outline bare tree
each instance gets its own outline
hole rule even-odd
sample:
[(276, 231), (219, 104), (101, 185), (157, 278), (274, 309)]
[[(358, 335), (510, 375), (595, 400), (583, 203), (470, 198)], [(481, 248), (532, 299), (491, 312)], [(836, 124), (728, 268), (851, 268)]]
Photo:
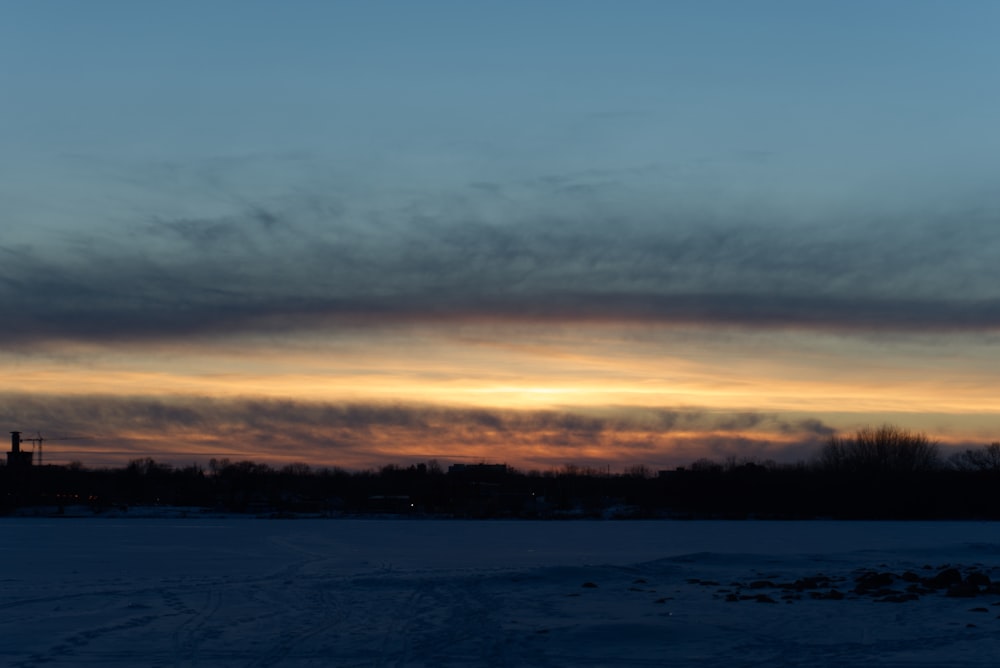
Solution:
[(968, 449), (953, 455), (949, 458), (949, 462), (954, 468), (964, 471), (983, 471), (1000, 472), (1000, 442), (994, 442), (989, 445), (977, 450)]
[(853, 438), (832, 437), (819, 454), (819, 465), (823, 470), (859, 474), (903, 474), (930, 471), (940, 468), (941, 462), (938, 446), (930, 441), (926, 435), (909, 431), (892, 425), (884, 425), (880, 427), (866, 427), (858, 430)]
[(648, 479), (653, 477), (653, 471), (647, 466), (643, 464), (638, 464), (625, 468), (624, 475), (628, 477), (643, 479)]

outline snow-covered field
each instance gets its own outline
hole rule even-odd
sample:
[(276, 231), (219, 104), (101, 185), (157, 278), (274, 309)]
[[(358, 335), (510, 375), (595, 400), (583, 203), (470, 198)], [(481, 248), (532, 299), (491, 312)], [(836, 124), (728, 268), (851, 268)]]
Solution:
[[(796, 522), (572, 522), (360, 520), (8, 518), (0, 521), (0, 666), (727, 666), (994, 666), (1000, 664), (1000, 594), (985, 578), (1000, 580), (1000, 527), (992, 523)], [(954, 566), (965, 584), (945, 582)]]

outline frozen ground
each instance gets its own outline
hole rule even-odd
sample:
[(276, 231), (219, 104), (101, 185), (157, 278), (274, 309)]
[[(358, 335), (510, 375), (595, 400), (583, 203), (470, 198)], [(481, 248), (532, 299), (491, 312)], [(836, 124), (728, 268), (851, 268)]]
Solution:
[[(0, 666), (547, 666), (993, 666), (1000, 663), (1000, 598), (982, 576), (1000, 580), (1000, 526), (988, 523), (716, 522), (502, 522), (351, 520), (158, 519), (0, 519)], [(931, 588), (930, 581), (948, 565), (980, 579), (968, 597), (947, 596), (948, 587)]]

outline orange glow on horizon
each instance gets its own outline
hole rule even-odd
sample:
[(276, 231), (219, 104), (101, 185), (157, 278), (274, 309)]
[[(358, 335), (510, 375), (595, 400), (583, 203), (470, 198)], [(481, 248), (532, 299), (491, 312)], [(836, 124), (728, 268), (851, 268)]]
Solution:
[[(649, 409), (775, 413), (800, 419), (820, 418), (839, 430), (892, 421), (931, 432), (942, 444), (991, 437), (1000, 424), (1000, 396), (991, 390), (1000, 368), (989, 341), (958, 340), (943, 359), (938, 341), (909, 337), (888, 344), (879, 340), (775, 332), (733, 333), (690, 329), (587, 326), (540, 328), (520, 327), (417, 328), (345, 334), (323, 338), (316, 335), (201, 342), (198, 346), (135, 344), (112, 348), (78, 345), (26, 354), (0, 354), (0, 373), (17, 381), (9, 390), (37, 396), (202, 397), (223, 400), (253, 398), (336, 404), (415, 404), (518, 411), (563, 410), (608, 414)], [(641, 459), (639, 450), (615, 453), (625, 435), (592, 445), (577, 441), (559, 451), (550, 444), (559, 434), (541, 434), (518, 443), (505, 443), (485, 432), (429, 442), (400, 431), (384, 438), (376, 434), (357, 452), (336, 454), (357, 461), (448, 452), (457, 457), (494, 457), (502, 444), (516, 461)], [(632, 434), (632, 442), (649, 441), (651, 454), (671, 459), (680, 444), (738, 437), (701, 431), (696, 434)], [(183, 443), (166, 439), (158, 448), (176, 452), (243, 451), (225, 435), (193, 436)], [(755, 431), (741, 437), (780, 445), (800, 436)], [(312, 445), (287, 444), (313, 457), (323, 457)], [(139, 443), (150, 434), (116, 435), (124, 442)], [(249, 452), (261, 453), (259, 445), (248, 444)]]
[[(166, 363), (158, 368), (145, 361), (146, 370), (129, 370), (125, 358), (109, 366), (35, 365), (29, 370), (16, 370), (18, 391), (35, 394), (54, 394), (136, 396), (163, 395), (225, 397), (255, 396), (315, 401), (386, 401), (421, 402), (515, 409), (541, 409), (565, 406), (627, 406), (658, 407), (693, 406), (724, 410), (894, 412), (1000, 413), (1000, 395), (987, 391), (987, 379), (937, 377), (934, 381), (915, 381), (905, 378), (862, 377), (852, 381), (820, 378), (810, 381), (782, 377), (782, 368), (776, 365), (770, 377), (752, 377), (705, 362), (700, 368), (689, 364), (684, 373), (639, 375), (624, 366), (617, 377), (607, 374), (597, 378), (580, 378), (575, 371), (540, 361), (532, 375), (523, 374), (512, 382), (502, 360), (495, 361), (501, 371), (481, 370), (473, 375), (462, 369), (441, 369), (434, 377), (413, 369), (392, 372), (382, 369), (338, 373), (321, 368), (310, 373), (281, 371), (266, 374), (249, 371), (205, 372), (205, 361), (194, 358), (184, 361), (192, 370)], [(0, 367), (9, 378), (13, 371)]]

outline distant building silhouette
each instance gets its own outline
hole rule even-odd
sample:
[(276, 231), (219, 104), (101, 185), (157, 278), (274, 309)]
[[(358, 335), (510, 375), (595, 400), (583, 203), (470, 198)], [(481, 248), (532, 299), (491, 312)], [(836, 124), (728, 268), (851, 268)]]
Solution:
[(7, 467), (27, 467), (31, 466), (33, 457), (33, 451), (21, 451), (21, 432), (17, 431), (11, 431), (11, 449), (7, 454)]

